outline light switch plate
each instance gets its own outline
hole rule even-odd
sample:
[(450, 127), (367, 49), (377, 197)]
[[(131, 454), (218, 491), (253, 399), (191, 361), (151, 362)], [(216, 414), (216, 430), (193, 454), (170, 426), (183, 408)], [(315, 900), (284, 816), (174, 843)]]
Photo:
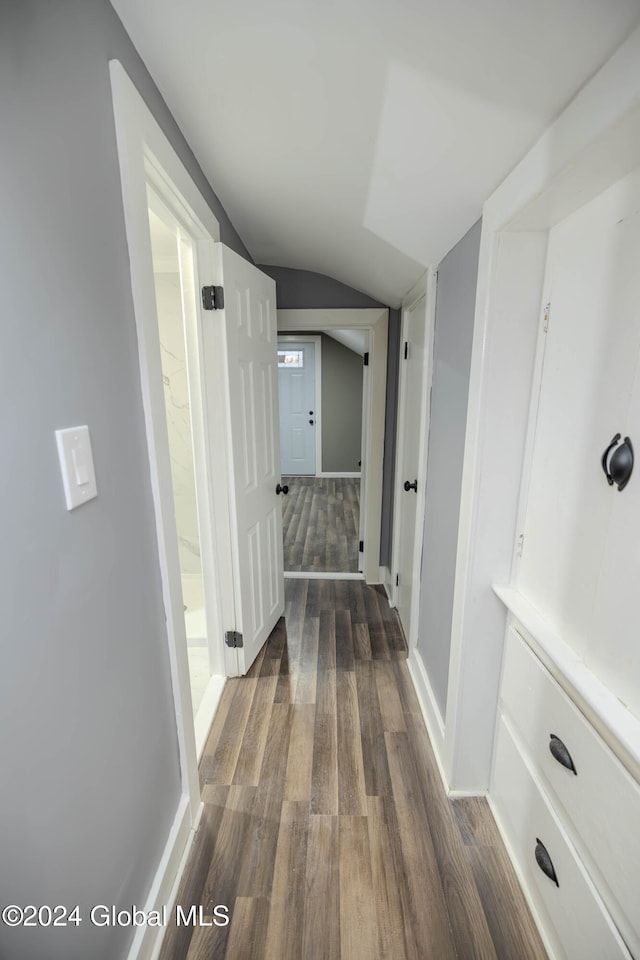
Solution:
[(64, 488), (67, 510), (72, 510), (97, 496), (97, 488), (88, 425), (55, 431), (57, 445)]

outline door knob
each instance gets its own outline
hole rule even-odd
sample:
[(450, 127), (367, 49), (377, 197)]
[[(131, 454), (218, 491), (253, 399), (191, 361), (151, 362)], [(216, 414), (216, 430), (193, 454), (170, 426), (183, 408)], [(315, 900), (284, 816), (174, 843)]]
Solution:
[(276, 494), (278, 495), (281, 493), (285, 495), (287, 495), (289, 491), (289, 489), (288, 485), (281, 485), (279, 482), (276, 487)]
[(404, 482), (404, 489), (407, 493), (408, 492), (413, 489), (416, 493), (417, 491), (417, 479), (412, 483), (411, 484), (408, 480)]
[(309, 419), (308, 423), (312, 425), (314, 424), (314, 420), (313, 419)]

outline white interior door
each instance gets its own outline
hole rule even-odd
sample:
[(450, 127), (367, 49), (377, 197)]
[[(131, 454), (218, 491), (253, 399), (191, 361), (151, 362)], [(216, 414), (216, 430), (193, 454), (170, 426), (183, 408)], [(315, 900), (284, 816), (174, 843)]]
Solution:
[(315, 373), (315, 343), (281, 341), (278, 346), (278, 374), (280, 421), (280, 462), (282, 475), (316, 475), (316, 429), (317, 419)]
[(238, 673), (246, 673), (284, 610), (283, 542), (281, 500), (275, 489), (280, 480), (279, 461), (279, 442), (276, 305), (274, 281), (221, 243), (215, 243), (216, 274), (224, 289), (224, 307), (219, 314), (224, 325), (229, 429), (231, 454), (229, 490), (236, 631), (242, 634), (242, 646), (238, 648)]
[[(396, 516), (399, 523), (396, 552), (396, 585), (395, 601), (407, 641), (412, 642), (411, 630), (414, 605), (414, 594), (417, 590), (420, 570), (416, 547), (417, 540), (418, 490), (424, 483), (420, 462), (423, 422), (424, 388), (428, 365), (425, 361), (427, 331), (426, 308), (426, 295), (422, 295), (414, 304), (404, 311), (401, 348), (402, 416), (402, 445), (396, 473), (396, 494), (398, 509)], [(421, 500), (424, 496), (424, 491), (420, 490)]]

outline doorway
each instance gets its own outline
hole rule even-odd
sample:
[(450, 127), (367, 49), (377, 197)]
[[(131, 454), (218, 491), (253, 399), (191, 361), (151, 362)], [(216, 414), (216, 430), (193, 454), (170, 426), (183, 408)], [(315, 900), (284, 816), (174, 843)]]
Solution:
[(280, 351), (291, 351), (291, 364), (299, 362), (295, 346), (315, 339), (315, 405), (298, 403), (303, 427), (316, 432), (316, 471), (284, 473), (288, 461), (283, 457), (283, 484), (289, 488), (283, 504), (283, 527), (286, 533), (285, 550), (285, 575), (325, 578), (364, 578), (370, 583), (381, 583), (379, 558), (382, 497), (382, 457), (383, 453), (388, 313), (387, 309), (285, 309), (277, 311)]
[(353, 344), (345, 345), (338, 337), (319, 331), (310, 336), (280, 335), (278, 339), (282, 482), (287, 491), (283, 504), (284, 563), (288, 574), (308, 574), (316, 576), (359, 575), (361, 567), (359, 554), (360, 528), (360, 468), (362, 437), (362, 366), (364, 349), (353, 351)]
[(402, 310), (396, 468), (394, 508), (392, 571), (392, 600), (398, 611), (410, 651), (417, 639), (418, 621), (426, 478), (427, 438), (429, 424), (436, 280), (435, 272), (431, 269), (413, 289), (405, 300)]
[(189, 295), (193, 287), (193, 277), (188, 274), (193, 259), (187, 256), (189, 241), (176, 219), (154, 191), (148, 186), (147, 191), (150, 233), (167, 434), (169, 447), (173, 500), (188, 658), (192, 709), (195, 727), (205, 726), (210, 719), (206, 704), (199, 723), (198, 716), (212, 674), (205, 597), (200, 528), (201, 524), (196, 479), (193, 415), (197, 400), (194, 380), (197, 375), (197, 365), (188, 355), (189, 331), (197, 324), (194, 297)]

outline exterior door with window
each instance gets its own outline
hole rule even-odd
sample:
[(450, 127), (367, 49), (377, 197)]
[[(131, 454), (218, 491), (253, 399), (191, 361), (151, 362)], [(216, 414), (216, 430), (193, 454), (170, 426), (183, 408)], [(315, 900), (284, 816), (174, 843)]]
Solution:
[(278, 371), (280, 422), (280, 467), (282, 475), (316, 475), (316, 436), (315, 343), (304, 342), (278, 341)]

